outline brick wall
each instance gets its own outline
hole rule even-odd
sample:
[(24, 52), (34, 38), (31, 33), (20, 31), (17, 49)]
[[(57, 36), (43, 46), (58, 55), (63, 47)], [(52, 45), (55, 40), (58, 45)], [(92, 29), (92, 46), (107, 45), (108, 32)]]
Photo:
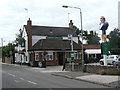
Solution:
[(58, 62), (54, 60), (52, 61), (46, 61), (46, 65), (50, 66), (48, 65), (52, 66), (50, 65), (55, 66), (59, 64), (57, 64)]
[[(107, 66), (95, 65), (85, 65), (85, 71), (89, 73), (100, 74), (105, 74), (103, 73), (107, 74), (118, 73), (120, 73), (120, 67), (111, 66)], [(76, 64), (74, 66), (74, 71), (82, 71), (82, 65)], [(65, 67), (66, 72), (67, 71), (71, 71), (72, 69), (72, 65), (69, 63), (67, 63)]]
[(12, 64), (13, 64), (13, 57), (5, 57), (5, 63)]

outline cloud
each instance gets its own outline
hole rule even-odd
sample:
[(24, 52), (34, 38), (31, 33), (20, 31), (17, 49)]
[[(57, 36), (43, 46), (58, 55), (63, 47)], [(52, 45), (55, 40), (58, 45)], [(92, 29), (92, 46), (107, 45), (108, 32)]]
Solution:
[(19, 32), (18, 31), (22, 25), (26, 24), (28, 18), (27, 17), (27, 11), (23, 9), (26, 8), (28, 9), (28, 17), (30, 17), (34, 25), (51, 26), (55, 26), (68, 27), (68, 13), (70, 13), (69, 18), (73, 20), (74, 24), (75, 25), (80, 28), (80, 15), (79, 10), (75, 9), (69, 8), (68, 9), (62, 8), (62, 5), (67, 5), (79, 7), (82, 9), (83, 23), (83, 29), (86, 30), (93, 30), (98, 32), (101, 33), (101, 32), (99, 29), (98, 31), (99, 21), (100, 16), (105, 16), (110, 25), (108, 31), (107, 29), (107, 33), (108, 35), (110, 31), (114, 29), (114, 27), (118, 27), (118, 1), (120, 0), (68, 0), (70, 1), (66, 0), (2, 0), (0, 4), (0, 21), (1, 19), (0, 26), (0, 38), (2, 37), (8, 42), (12, 40), (15, 40), (15, 34)]

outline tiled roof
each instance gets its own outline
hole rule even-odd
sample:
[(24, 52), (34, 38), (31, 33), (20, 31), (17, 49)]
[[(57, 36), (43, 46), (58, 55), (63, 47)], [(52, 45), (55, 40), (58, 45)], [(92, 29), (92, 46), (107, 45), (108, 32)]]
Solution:
[[(71, 42), (69, 40), (65, 40), (51, 39), (42, 39), (40, 40), (31, 47), (28, 51), (33, 51), (46, 50), (63, 50), (63, 51), (67, 50), (71, 50)], [(73, 43), (74, 50), (81, 50), (81, 46), (74, 42)]]
[[(68, 34), (71, 34), (75, 37), (77, 37), (77, 35), (74, 30), (71, 29), (67, 27), (58, 27), (44, 26), (36, 26), (32, 25), (32, 35), (41, 36), (68, 36)], [(24, 26), (27, 32), (27, 25), (24, 25)]]
[(85, 44), (82, 46), (86, 49), (101, 49), (101, 45), (91, 45)]

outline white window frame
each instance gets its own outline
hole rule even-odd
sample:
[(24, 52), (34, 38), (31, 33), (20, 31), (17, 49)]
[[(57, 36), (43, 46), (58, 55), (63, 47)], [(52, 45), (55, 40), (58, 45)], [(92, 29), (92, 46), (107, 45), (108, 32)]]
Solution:
[(35, 52), (35, 61), (39, 61), (39, 52)]
[(65, 58), (69, 58), (70, 56), (69, 57), (69, 52), (65, 52)]
[[(81, 58), (81, 53), (74, 53), (74, 57), (76, 58), (73, 59), (77, 60), (80, 60)], [(77, 58), (76, 56), (77, 54)], [(79, 56), (80, 54), (80, 58)]]
[[(46, 56), (46, 61), (53, 61), (53, 56), (53, 52), (48, 52), (48, 54)], [(50, 58), (51, 56), (52, 58)]]

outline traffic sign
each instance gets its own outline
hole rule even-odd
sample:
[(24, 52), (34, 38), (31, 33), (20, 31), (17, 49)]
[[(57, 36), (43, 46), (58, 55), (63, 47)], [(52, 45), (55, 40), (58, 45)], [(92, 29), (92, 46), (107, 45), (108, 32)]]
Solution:
[(74, 57), (75, 57), (74, 52), (71, 52), (71, 61), (74, 62), (75, 62)]

